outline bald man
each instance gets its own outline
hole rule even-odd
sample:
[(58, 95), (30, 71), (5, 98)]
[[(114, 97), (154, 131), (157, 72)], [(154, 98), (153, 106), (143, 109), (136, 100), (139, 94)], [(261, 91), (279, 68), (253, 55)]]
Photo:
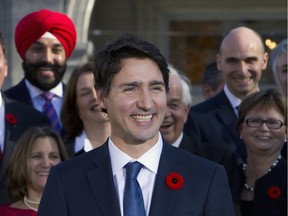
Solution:
[(235, 129), (235, 124), (237, 117), (237, 108), (240, 104), (242, 100), (252, 93), (259, 91), (259, 83), (262, 73), (266, 68), (268, 59), (268, 55), (265, 51), (263, 42), (261, 36), (253, 30), (246, 27), (237, 27), (229, 32), (222, 40), (219, 52), (216, 57), (218, 71), (222, 71), (225, 82), (224, 89), (216, 96), (208, 100), (194, 106), (190, 110), (189, 117), (186, 123), (184, 131), (191, 137), (197, 138), (203, 142), (211, 142), (217, 145), (223, 146), (235, 152), (236, 158), (239, 165), (246, 161), (247, 158), (245, 146), (241, 139), (239, 134)]
[(76, 30), (72, 21), (67, 15), (54, 11), (44, 9), (33, 12), (27, 15), (20, 20), (16, 27), (15, 34), (15, 42), (18, 53), (23, 60), (24, 79), (22, 80), (16, 85), (5, 91), (6, 96), (13, 99), (27, 104), (44, 113), (49, 117), (52, 127), (59, 132), (61, 131), (61, 125), (59, 116), (62, 103), (63, 95), (65, 86), (62, 80), (66, 70), (66, 62), (74, 50), (76, 42)]

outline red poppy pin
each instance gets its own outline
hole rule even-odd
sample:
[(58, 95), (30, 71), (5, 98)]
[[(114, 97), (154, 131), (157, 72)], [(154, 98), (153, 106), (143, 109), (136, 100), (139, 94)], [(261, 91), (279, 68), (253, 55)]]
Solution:
[(173, 190), (177, 190), (181, 189), (184, 183), (184, 180), (182, 176), (178, 173), (173, 172), (168, 175), (167, 175), (165, 180), (166, 184), (169, 188)]
[(6, 114), (5, 119), (6, 117), (7, 122), (8, 122), (13, 125), (15, 125), (17, 121), (15, 116), (12, 114)]
[(276, 199), (280, 197), (281, 195), (281, 189), (277, 186), (271, 186), (268, 190), (268, 196), (272, 199)]

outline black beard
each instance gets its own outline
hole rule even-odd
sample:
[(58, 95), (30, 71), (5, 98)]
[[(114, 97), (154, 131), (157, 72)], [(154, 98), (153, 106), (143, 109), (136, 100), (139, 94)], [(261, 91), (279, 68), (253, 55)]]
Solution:
[[(22, 67), (24, 71), (24, 76), (31, 84), (44, 91), (47, 91), (57, 86), (62, 80), (64, 76), (67, 66), (66, 61), (64, 65), (54, 64), (50, 64), (46, 62), (35, 63), (35, 64), (28, 63), (24, 60), (23, 64), (22, 62)], [(45, 79), (45, 78), (38, 77), (37, 72), (40, 67), (50, 68), (51, 71), (53, 71), (55, 78), (53, 81)]]

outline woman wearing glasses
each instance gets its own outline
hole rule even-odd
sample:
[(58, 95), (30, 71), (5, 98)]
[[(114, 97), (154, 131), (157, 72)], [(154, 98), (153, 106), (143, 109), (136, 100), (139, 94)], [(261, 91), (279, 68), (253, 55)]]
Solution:
[(243, 180), (241, 195), (242, 213), (243, 216), (257, 215), (266, 216), (287, 216), (287, 160), (281, 156), (281, 150), (287, 138), (287, 106), (286, 99), (276, 90), (269, 89), (265, 91), (255, 93), (246, 98), (241, 104), (239, 108), (239, 116), (236, 125), (245, 144), (247, 149), (247, 162), (242, 166)]

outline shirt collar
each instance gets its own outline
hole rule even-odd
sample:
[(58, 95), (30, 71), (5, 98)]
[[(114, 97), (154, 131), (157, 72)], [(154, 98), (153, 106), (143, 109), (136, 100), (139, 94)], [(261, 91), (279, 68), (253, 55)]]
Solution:
[(93, 149), (92, 145), (86, 134), (84, 130), (83, 130), (81, 134), (82, 135), (77, 136), (75, 139), (75, 148), (74, 146), (75, 153), (83, 149), (84, 147), (84, 151), (87, 152)]
[(183, 137), (183, 132), (181, 132), (181, 133), (174, 143), (171, 145), (178, 148), (179, 147)]
[(137, 161), (141, 163), (144, 167), (148, 169), (152, 172), (156, 174), (157, 172), (163, 145), (163, 141), (159, 131), (159, 138), (155, 145), (137, 159), (136, 160), (131, 157), (119, 149), (112, 141), (110, 137), (109, 136), (108, 145), (109, 151), (110, 153), (113, 176), (115, 175), (122, 170), (122, 169), (128, 162), (133, 161)]
[(234, 108), (240, 105), (241, 101), (240, 99), (233, 95), (231, 91), (228, 89), (227, 84), (225, 84), (224, 87), (224, 91), (227, 97), (233, 108)]
[(2, 91), (0, 91), (0, 106), (1, 108), (3, 104), (4, 107), (3, 103), (2, 92)]
[[(43, 93), (44, 91), (38, 88), (33, 85), (26, 79), (25, 78), (25, 83), (30, 93), (32, 99), (36, 98), (37, 97)], [(60, 98), (63, 98), (63, 86), (61, 81), (57, 86), (52, 89), (49, 90), (49, 92), (53, 93), (55, 95)]]

